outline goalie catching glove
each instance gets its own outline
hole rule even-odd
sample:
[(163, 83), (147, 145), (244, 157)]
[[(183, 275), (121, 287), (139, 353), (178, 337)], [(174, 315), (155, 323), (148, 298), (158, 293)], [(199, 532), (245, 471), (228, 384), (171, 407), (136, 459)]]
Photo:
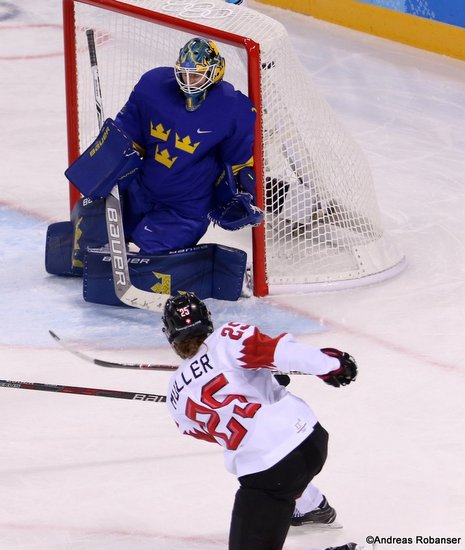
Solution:
[(332, 386), (337, 387), (344, 386), (349, 384), (356, 379), (357, 373), (357, 366), (354, 358), (347, 353), (334, 348), (324, 348), (320, 350), (327, 355), (339, 359), (340, 367), (326, 374), (317, 376), (320, 378), (326, 383)]
[(208, 214), (210, 221), (224, 229), (232, 231), (237, 230), (249, 225), (253, 226), (257, 226), (263, 221), (264, 215), (263, 211), (253, 204), (253, 196), (249, 193), (236, 193), (228, 203), (215, 209)]
[(255, 200), (254, 196), (255, 190), (255, 174), (252, 168), (247, 166), (238, 171), (235, 176), (231, 165), (224, 165), (224, 169), (215, 185), (214, 195), (216, 206), (208, 215), (209, 220), (215, 225), (217, 225), (226, 230), (234, 231), (250, 225), (257, 226), (263, 221), (264, 215), (263, 211), (254, 204)]

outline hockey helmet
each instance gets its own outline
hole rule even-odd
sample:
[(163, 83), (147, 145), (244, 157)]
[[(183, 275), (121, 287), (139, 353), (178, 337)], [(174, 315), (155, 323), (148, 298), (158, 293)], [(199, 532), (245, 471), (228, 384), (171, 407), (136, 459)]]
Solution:
[(206, 97), (207, 89), (211, 86), (219, 82), (223, 77), (225, 69), (225, 61), (214, 42), (201, 38), (197, 37), (188, 41), (181, 49), (175, 65), (175, 76), (179, 86), (186, 98), (186, 109), (190, 111), (196, 110), (201, 104)]
[(194, 336), (199, 336), (203, 335), (207, 336), (213, 332), (213, 325), (210, 313), (205, 304), (192, 292), (186, 292), (184, 294), (169, 298), (165, 305), (162, 320), (164, 326), (163, 331), (168, 340), (171, 345), (179, 343)]

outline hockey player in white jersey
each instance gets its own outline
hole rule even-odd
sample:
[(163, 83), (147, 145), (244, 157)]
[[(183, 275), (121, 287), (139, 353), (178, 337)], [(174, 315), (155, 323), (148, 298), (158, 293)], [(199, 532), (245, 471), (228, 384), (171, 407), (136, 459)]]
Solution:
[[(298, 371), (315, 375), (334, 387), (344, 386), (355, 380), (357, 373), (356, 361), (348, 354), (333, 348), (318, 349), (297, 342), (290, 334), (284, 333), (274, 339), (265, 335), (255, 326), (238, 322), (227, 323), (215, 330), (207, 306), (191, 292), (168, 299), (162, 319), (164, 332), (170, 344), (183, 361), (170, 380), (167, 401), (168, 408), (181, 433), (223, 446), (226, 469), (238, 477), (240, 485), (235, 498), (229, 537), (229, 550), (278, 550), (282, 548), (290, 526), (296, 502), (322, 468), (326, 460), (328, 433), (319, 423), (312, 409), (301, 399), (295, 396), (276, 380), (274, 373)], [(357, 546), (350, 542), (337, 550), (354, 550)]]

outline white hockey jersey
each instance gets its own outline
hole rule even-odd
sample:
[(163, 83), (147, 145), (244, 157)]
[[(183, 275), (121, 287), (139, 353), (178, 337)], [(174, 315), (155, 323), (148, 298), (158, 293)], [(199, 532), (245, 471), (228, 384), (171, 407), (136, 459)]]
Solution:
[(206, 339), (195, 356), (183, 362), (171, 378), (166, 404), (181, 433), (219, 444), (224, 448), (225, 464), (227, 469), (238, 477), (268, 469), (289, 453), (310, 435), (317, 420), (311, 408), (301, 399), (289, 392), (274, 379), (273, 372), (277, 370), (282, 372), (299, 371), (314, 375), (325, 374), (339, 367), (339, 361), (322, 353), (319, 349), (296, 342), (290, 333), (272, 338), (260, 332), (256, 326), (231, 321), (217, 329)]

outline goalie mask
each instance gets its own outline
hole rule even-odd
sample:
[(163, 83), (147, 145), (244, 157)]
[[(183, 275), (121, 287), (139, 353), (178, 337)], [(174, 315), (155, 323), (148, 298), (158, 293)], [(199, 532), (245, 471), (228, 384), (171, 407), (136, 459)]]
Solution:
[(186, 110), (193, 111), (200, 107), (206, 96), (209, 87), (219, 82), (223, 77), (225, 69), (225, 61), (214, 42), (199, 37), (189, 40), (181, 49), (175, 65), (175, 76), (179, 86), (186, 98)]
[(165, 305), (162, 320), (164, 326), (163, 331), (168, 340), (171, 345), (179, 343), (194, 336), (204, 335), (207, 336), (213, 332), (213, 325), (209, 311), (204, 303), (191, 292), (188, 292), (181, 295), (169, 298)]

